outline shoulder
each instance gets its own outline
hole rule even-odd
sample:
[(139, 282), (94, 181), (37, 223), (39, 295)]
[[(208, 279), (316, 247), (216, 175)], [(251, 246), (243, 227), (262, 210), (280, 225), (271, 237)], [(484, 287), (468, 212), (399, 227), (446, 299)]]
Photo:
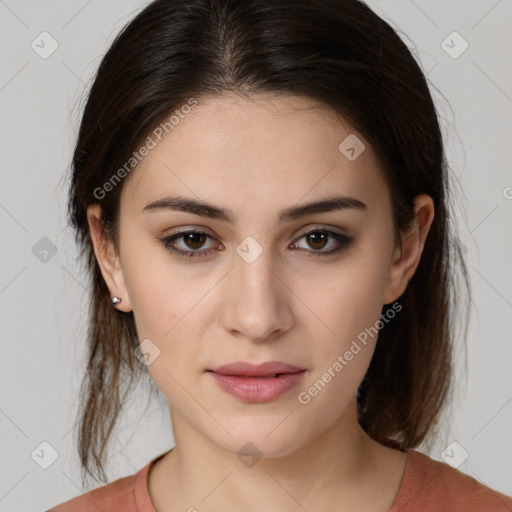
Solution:
[(151, 463), (142, 468), (136, 473), (132, 475), (120, 478), (112, 482), (75, 497), (56, 506), (46, 512), (98, 512), (99, 509), (103, 512), (117, 512), (121, 510), (124, 512), (137, 512), (148, 509), (141, 507), (141, 492), (146, 482), (146, 476)]
[(512, 512), (512, 497), (503, 494), (481, 483), (476, 479), (445, 463), (435, 460), (417, 450), (408, 450), (408, 458), (404, 475), (400, 489), (390, 512), (408, 512), (430, 510), (435, 510), (439, 512)]

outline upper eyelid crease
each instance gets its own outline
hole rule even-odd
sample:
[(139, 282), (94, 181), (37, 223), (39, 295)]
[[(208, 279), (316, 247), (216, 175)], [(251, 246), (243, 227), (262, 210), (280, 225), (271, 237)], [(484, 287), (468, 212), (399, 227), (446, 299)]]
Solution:
[[(146, 205), (142, 210), (145, 213), (152, 211), (165, 210), (181, 211), (194, 214), (200, 216), (222, 221), (233, 224), (237, 221), (236, 217), (231, 210), (218, 207), (204, 201), (190, 198), (174, 197), (166, 197), (152, 202)], [(340, 210), (353, 209), (364, 211), (368, 211), (367, 205), (358, 199), (346, 196), (336, 196), (298, 206), (294, 206), (281, 211), (278, 215), (278, 222), (290, 222), (298, 219), (304, 216), (318, 213), (322, 213)]]

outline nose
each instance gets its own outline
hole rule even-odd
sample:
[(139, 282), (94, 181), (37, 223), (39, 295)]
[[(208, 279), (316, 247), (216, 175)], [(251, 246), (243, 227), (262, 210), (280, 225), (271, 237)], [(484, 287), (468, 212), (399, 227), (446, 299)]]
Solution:
[(244, 337), (251, 341), (262, 342), (273, 339), (289, 329), (294, 321), (291, 309), (291, 291), (286, 285), (283, 272), (273, 268), (270, 252), (264, 251), (252, 261), (246, 259), (238, 254), (234, 255), (233, 267), (224, 281), (225, 289), (223, 295), (225, 299), (221, 316), (224, 329), (236, 337)]

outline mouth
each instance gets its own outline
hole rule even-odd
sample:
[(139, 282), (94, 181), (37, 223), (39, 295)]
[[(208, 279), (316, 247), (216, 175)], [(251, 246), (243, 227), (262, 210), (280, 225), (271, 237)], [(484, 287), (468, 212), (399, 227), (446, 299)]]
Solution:
[[(294, 366), (272, 362), (257, 366), (244, 363), (237, 363), (207, 371), (219, 387), (225, 392), (239, 399), (244, 402), (259, 403), (274, 401), (287, 391), (299, 384), (307, 370)], [(275, 371), (277, 364), (281, 365), (279, 371)], [(273, 366), (273, 371), (269, 371), (269, 366)]]
[[(206, 370), (209, 372), (228, 377), (236, 377), (250, 379), (267, 379), (279, 377), (283, 375), (288, 375), (298, 373), (300, 372), (291, 372), (279, 373), (267, 375), (244, 375), (227, 373), (223, 373), (215, 372), (211, 370)], [(302, 371), (306, 371), (304, 370), (299, 370)]]
[(258, 364), (254, 364), (243, 361), (236, 361), (236, 362), (223, 365), (216, 368), (207, 370), (208, 371), (213, 372), (219, 375), (243, 377), (264, 378), (272, 378), (279, 377), (286, 374), (294, 374), (305, 370), (304, 368), (278, 361), (270, 361)]
[[(278, 377), (286, 374), (280, 373), (282, 374), (263, 375), (256, 376), (240, 375), (236, 375), (232, 374), (231, 376), (241, 377), (242, 378), (246, 378), (251, 379), (249, 378), (264, 379), (273, 378)], [(229, 376), (229, 374), (224, 374), (225, 376)]]

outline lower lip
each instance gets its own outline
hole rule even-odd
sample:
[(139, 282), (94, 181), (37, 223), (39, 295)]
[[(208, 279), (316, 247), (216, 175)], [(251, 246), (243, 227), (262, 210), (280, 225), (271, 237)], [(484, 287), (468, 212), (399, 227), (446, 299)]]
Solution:
[(237, 398), (247, 402), (260, 403), (272, 401), (276, 399), (281, 395), (298, 384), (302, 378), (306, 370), (302, 370), (295, 373), (282, 374), (278, 377), (262, 378), (227, 375), (221, 375), (211, 371), (208, 372), (219, 386), (226, 392)]

